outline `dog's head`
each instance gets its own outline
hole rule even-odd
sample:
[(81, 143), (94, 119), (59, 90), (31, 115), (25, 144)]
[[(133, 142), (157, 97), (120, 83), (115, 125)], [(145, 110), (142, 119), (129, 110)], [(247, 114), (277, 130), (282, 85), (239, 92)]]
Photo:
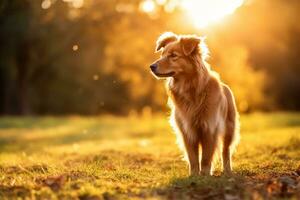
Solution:
[(156, 77), (176, 77), (193, 75), (197, 70), (198, 65), (205, 59), (206, 54), (203, 39), (194, 35), (185, 35), (179, 36), (172, 33), (168, 32), (161, 35), (158, 39), (156, 45), (156, 52), (161, 51), (161, 57), (152, 64), (150, 65), (150, 69)]

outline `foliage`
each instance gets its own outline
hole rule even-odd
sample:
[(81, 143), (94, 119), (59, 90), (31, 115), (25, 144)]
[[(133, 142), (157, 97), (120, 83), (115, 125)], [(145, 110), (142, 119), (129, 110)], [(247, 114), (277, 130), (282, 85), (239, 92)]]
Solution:
[[(247, 2), (233, 14), (218, 24), (209, 26), (205, 29), (196, 29), (184, 11), (174, 6), (175, 0), (155, 1), (155, 12), (146, 12), (141, 9), (142, 0), (55, 0), (22, 1), (16, 0), (1, 0), (0, 8), (0, 114), (63, 114), (67, 113), (94, 114), (104, 113), (127, 114), (134, 110), (140, 111), (149, 106), (156, 111), (165, 108), (166, 97), (162, 83), (153, 79), (147, 67), (159, 56), (154, 53), (155, 39), (165, 31), (173, 31), (179, 34), (193, 33), (207, 36), (207, 42), (211, 52), (210, 66), (220, 73), (223, 80), (233, 88), (241, 111), (288, 109), (296, 110), (300, 108), (299, 66), (299, 24), (297, 19), (300, 6), (299, 1), (268, 0)], [(267, 10), (274, 10), (274, 12), (264, 12)]]

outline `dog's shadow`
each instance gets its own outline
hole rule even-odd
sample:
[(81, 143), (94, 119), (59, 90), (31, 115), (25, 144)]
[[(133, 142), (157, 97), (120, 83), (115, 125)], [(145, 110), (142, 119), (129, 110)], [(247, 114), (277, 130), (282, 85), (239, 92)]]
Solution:
[(212, 176), (197, 176), (183, 177), (179, 178), (177, 177), (170, 180), (169, 184), (161, 187), (153, 188), (152, 192), (154, 195), (163, 196), (167, 199), (226, 199), (226, 195), (236, 196), (234, 197), (239, 198), (243, 196), (245, 189), (244, 184), (246, 179), (242, 176), (236, 174), (231, 176), (220, 175)]

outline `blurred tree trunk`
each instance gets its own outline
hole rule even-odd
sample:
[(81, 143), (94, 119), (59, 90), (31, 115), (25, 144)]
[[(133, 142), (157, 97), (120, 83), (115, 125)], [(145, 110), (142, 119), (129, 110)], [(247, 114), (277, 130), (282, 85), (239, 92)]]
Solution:
[(17, 75), (16, 79), (17, 83), (17, 93), (18, 101), (17, 99), (18, 105), (18, 114), (25, 115), (29, 114), (30, 112), (28, 97), (28, 92), (29, 86), (28, 81), (29, 65), (28, 67), (29, 59), (29, 46), (28, 42), (23, 42), (25, 43), (21, 44), (18, 50), (17, 55), (17, 63), (16, 61), (17, 67)]
[(0, 111), (0, 115), (5, 114), (6, 114), (9, 108), (8, 101), (7, 86), (6, 82), (7, 84), (6, 76), (4, 75), (7, 75), (6, 69), (2, 67), (0, 67), (0, 86), (1, 84), (0, 93)]

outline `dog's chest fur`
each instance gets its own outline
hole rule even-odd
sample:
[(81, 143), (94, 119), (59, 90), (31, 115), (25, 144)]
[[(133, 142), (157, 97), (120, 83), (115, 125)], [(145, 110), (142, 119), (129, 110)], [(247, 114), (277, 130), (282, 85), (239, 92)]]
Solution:
[[(218, 103), (222, 97), (222, 92), (219, 83), (215, 79), (210, 79), (207, 84), (203, 87), (196, 83), (190, 83), (194, 80), (187, 80), (190, 82), (175, 83), (171, 81), (168, 83), (169, 95), (172, 101), (173, 105), (172, 110), (174, 119), (179, 129), (184, 133), (193, 134), (197, 134), (205, 132), (209, 132), (213, 134), (218, 131), (223, 131), (224, 127), (224, 121), (223, 123), (224, 116), (221, 116), (222, 106)], [(219, 90), (221, 92), (214, 92), (215, 96), (211, 96), (211, 90), (217, 91)]]

